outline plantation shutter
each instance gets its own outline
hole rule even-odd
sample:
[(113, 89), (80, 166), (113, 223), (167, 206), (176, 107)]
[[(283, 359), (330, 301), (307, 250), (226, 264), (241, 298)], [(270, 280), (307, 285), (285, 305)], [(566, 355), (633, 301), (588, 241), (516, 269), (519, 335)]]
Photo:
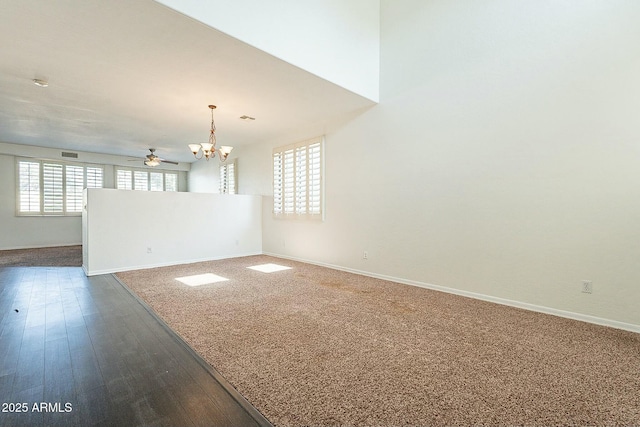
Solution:
[(178, 174), (166, 172), (150, 172), (138, 170), (116, 169), (116, 188), (121, 190), (162, 191), (167, 191), (178, 192)]
[(103, 187), (103, 167), (87, 166), (82, 164), (64, 163), (55, 163), (51, 161), (39, 160), (17, 160), (18, 184), (18, 203), (17, 214), (63, 215), (70, 215), (79, 214), (82, 210), (82, 196), (84, 187)]
[(164, 187), (163, 182), (163, 173), (154, 172), (150, 172), (150, 187), (151, 191), (163, 191)]
[(39, 213), (40, 211), (40, 162), (19, 161), (19, 212), (24, 213), (32, 212)]
[(116, 183), (117, 189), (126, 190), (132, 190), (132, 171), (126, 170), (117, 170)]
[(66, 177), (65, 175), (66, 191), (65, 199), (66, 201), (66, 212), (82, 212), (82, 194), (84, 186), (84, 166), (65, 165), (65, 169)]
[(235, 169), (235, 161), (230, 163), (226, 164), (220, 166), (220, 194), (236, 194)]
[(147, 172), (139, 171), (134, 171), (134, 190), (141, 190), (145, 191), (148, 190), (148, 174)]
[(294, 178), (295, 177), (294, 170), (294, 149), (289, 149), (284, 152), (283, 166), (284, 184), (283, 194), (284, 198), (283, 203), (284, 213), (294, 213), (294, 193), (295, 189)]
[(322, 152), (322, 138), (320, 138), (274, 149), (273, 157), (273, 170), (274, 214), (294, 214), (298, 217), (309, 217), (322, 218), (323, 212), (323, 203), (322, 198), (323, 190), (322, 171), (323, 167)]
[(229, 194), (236, 194), (236, 174), (235, 167), (236, 163), (234, 162), (227, 165), (227, 190)]
[(283, 178), (282, 157), (282, 153), (278, 152), (273, 154), (273, 192), (274, 200), (273, 213), (278, 214), (283, 213)]
[(298, 214), (307, 214), (307, 147), (303, 146), (295, 149), (295, 168), (296, 172), (295, 179), (295, 212)]
[(308, 161), (309, 165), (308, 170), (308, 213), (315, 214), (321, 214), (321, 170), (322, 172), (321, 163), (321, 144), (319, 142), (308, 146)]
[(99, 167), (86, 167), (86, 188), (103, 188), (103, 169)]
[(63, 194), (64, 190), (63, 185), (63, 166), (60, 164), (43, 163), (43, 211), (46, 213), (63, 213), (64, 208), (63, 201)]
[(177, 174), (169, 173), (165, 173), (165, 191), (173, 191), (173, 192), (177, 191)]

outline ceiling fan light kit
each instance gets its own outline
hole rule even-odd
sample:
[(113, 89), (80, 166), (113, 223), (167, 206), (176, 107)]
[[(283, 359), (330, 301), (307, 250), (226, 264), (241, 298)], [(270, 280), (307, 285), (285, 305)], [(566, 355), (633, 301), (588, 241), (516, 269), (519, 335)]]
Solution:
[(213, 111), (217, 107), (214, 105), (209, 105), (211, 112), (211, 125), (209, 141), (205, 143), (195, 144), (187, 144), (196, 159), (200, 159), (204, 158), (208, 161), (210, 158), (215, 157), (217, 151), (220, 161), (224, 162), (233, 149), (231, 146), (221, 146), (218, 150), (216, 147), (216, 140), (215, 133), (216, 129), (214, 121)]
[(160, 161), (156, 158), (152, 158), (154, 159), (148, 159), (144, 161), (145, 165), (152, 167), (158, 166), (160, 163)]
[(178, 165), (178, 162), (176, 162), (168, 160), (161, 158), (155, 154), (156, 149), (154, 148), (149, 148), (150, 154), (146, 155), (143, 161), (146, 166), (153, 167), (160, 165), (162, 162), (171, 164)]

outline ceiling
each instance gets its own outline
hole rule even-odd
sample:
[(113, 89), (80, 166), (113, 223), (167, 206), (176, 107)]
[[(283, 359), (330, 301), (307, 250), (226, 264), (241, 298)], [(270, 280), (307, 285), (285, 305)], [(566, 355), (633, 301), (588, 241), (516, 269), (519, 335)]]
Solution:
[[(0, 4), (0, 142), (131, 156), (146, 156), (148, 147), (154, 147), (162, 157), (181, 162), (194, 161), (187, 143), (205, 142), (208, 138), (211, 115), (208, 104), (218, 105), (214, 113), (218, 143), (235, 147), (283, 138), (283, 144), (296, 141), (284, 140), (294, 135), (313, 137), (324, 132), (329, 123), (372, 106), (373, 102), (285, 62), (151, 0), (63, 0), (55, 1), (29, 0), (3, 0)], [(32, 81), (37, 78), (48, 81), (48, 88), (37, 87)], [(245, 115), (255, 117), (256, 121), (243, 121), (239, 117)]]

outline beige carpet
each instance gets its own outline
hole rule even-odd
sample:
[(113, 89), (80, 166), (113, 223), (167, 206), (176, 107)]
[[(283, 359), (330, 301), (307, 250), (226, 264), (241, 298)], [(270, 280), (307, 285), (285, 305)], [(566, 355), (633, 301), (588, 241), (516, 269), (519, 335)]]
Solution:
[[(276, 426), (330, 426), (524, 425), (535, 426), (566, 425), (640, 425), (640, 334), (613, 329), (419, 288), (265, 256), (260, 256), (120, 273), (118, 277), (142, 298), (205, 359)], [(185, 286), (174, 278), (211, 273), (230, 279), (224, 282), (194, 287)], [(294, 268), (267, 274), (245, 268), (266, 262)]]
[(8, 250), (0, 250), (0, 267), (21, 266), (58, 266), (62, 267), (71, 266), (82, 266), (82, 245), (75, 245), (73, 246), (51, 247), (43, 248)]

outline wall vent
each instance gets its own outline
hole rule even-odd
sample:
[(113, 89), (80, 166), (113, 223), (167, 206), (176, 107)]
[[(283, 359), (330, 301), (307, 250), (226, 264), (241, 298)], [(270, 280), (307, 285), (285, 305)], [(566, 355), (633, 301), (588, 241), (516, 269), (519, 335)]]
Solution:
[(62, 157), (71, 158), (78, 158), (78, 153), (68, 152), (62, 152)]

